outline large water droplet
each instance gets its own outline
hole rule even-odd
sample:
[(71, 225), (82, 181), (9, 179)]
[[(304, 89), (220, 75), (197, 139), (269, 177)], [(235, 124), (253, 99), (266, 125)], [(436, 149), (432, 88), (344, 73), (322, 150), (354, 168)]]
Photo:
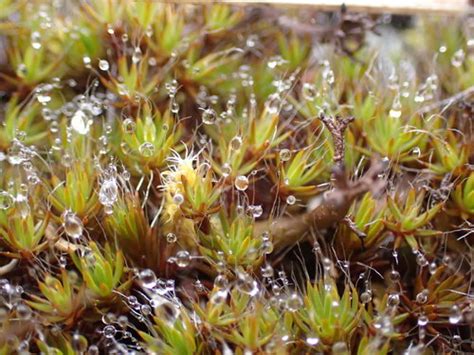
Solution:
[(145, 142), (139, 146), (139, 151), (141, 155), (147, 158), (152, 157), (155, 153), (155, 147), (152, 143), (148, 142)]
[(249, 185), (249, 181), (247, 177), (243, 175), (239, 175), (241, 176), (237, 176), (235, 180), (235, 185), (236, 189), (240, 191), (246, 191)]
[(77, 110), (71, 119), (71, 128), (76, 132), (79, 134), (84, 135), (88, 134), (92, 123), (92, 121), (85, 112), (81, 110)]
[(108, 71), (110, 67), (109, 64), (110, 63), (106, 60), (101, 59), (100, 61), (99, 59), (99, 69), (103, 71)]
[(208, 109), (204, 109), (202, 115), (202, 120), (204, 124), (211, 125), (215, 123), (217, 118), (217, 115), (215, 111), (211, 108), (206, 108)]
[(99, 200), (102, 205), (109, 206), (113, 205), (116, 201), (118, 196), (118, 189), (116, 180), (112, 178), (113, 179), (106, 179), (102, 184), (99, 193)]
[(154, 272), (150, 269), (144, 269), (139, 273), (139, 277), (144, 287), (148, 288), (152, 288), (156, 286), (157, 282), (157, 280)]
[(83, 232), (83, 224), (80, 218), (76, 216), (77, 215), (73, 212), (69, 210), (68, 210), (63, 213), (62, 217), (64, 230), (67, 235), (72, 238), (77, 239), (81, 237)]

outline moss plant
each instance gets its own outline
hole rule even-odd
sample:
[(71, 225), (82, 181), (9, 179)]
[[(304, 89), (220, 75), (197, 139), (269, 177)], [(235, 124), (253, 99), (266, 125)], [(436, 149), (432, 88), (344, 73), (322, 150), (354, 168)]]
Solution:
[(474, 304), (472, 291), (474, 207), (474, 21), (467, 14), (454, 17), (415, 17), (401, 30), (399, 17), (353, 14), (344, 9), (330, 13), (311, 8), (285, 9), (267, 6), (185, 5), (155, 1), (95, 0), (77, 2), (0, 0), (0, 303), (0, 354), (142, 354), (408, 354), (473, 353)]

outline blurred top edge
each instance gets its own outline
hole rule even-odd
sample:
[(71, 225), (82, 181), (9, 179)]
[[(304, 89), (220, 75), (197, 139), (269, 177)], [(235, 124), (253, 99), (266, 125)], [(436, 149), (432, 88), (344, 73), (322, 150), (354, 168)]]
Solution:
[(376, 0), (350, 0), (346, 1), (334, 0), (240, 0), (242, 1), (230, 0), (156, 0), (165, 3), (198, 4), (207, 4), (224, 3), (238, 5), (266, 5), (289, 6), (309, 6), (318, 8), (318, 9), (331, 11), (339, 8), (344, 5), (348, 11), (359, 12), (382, 13), (413, 14), (425, 13), (454, 14), (474, 12), (474, 0)]

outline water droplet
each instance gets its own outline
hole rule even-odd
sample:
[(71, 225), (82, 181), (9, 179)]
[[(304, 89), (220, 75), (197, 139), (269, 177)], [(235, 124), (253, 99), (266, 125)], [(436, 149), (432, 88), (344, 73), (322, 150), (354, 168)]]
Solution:
[(185, 250), (180, 250), (182, 251), (178, 251), (175, 258), (175, 261), (178, 267), (182, 268), (186, 267), (190, 264), (191, 260), (191, 256), (189, 252)]
[(299, 294), (297, 293), (293, 293), (287, 298), (286, 303), (286, 309), (291, 312), (295, 312), (299, 310), (303, 305), (303, 300)]
[(317, 95), (317, 91), (315, 85), (308, 83), (304, 83), (302, 89), (302, 95), (305, 100), (310, 101), (314, 101)]
[(232, 138), (230, 142), (230, 146), (232, 150), (239, 150), (241, 148), (242, 144), (242, 138), (240, 136), (236, 136)]
[(393, 118), (400, 118), (402, 111), (401, 113), (402, 106), (400, 100), (400, 94), (397, 94), (394, 99), (392, 105), (392, 106), (389, 112), (389, 116)]
[(227, 289), (219, 289), (211, 295), (210, 300), (210, 302), (217, 305), (218, 304), (222, 304), (226, 301), (228, 293)]
[(423, 327), (427, 325), (429, 321), (428, 317), (426, 315), (422, 314), (418, 317), (418, 321), (417, 322), (419, 326)]
[(232, 169), (230, 165), (228, 163), (224, 163), (222, 167), (222, 173), (223, 177), (227, 177), (232, 173)]
[(419, 251), (417, 251), (415, 252), (416, 256), (416, 262), (419, 266), (423, 267), (428, 265), (428, 262), (424, 254)]
[(274, 272), (274, 271), (271, 265), (269, 264), (265, 264), (265, 265), (261, 267), (261, 273), (263, 277), (265, 277), (269, 278), (273, 276)]
[(69, 210), (68, 210), (63, 213), (62, 217), (64, 230), (66, 234), (70, 237), (74, 239), (77, 239), (81, 237), (83, 232), (83, 224), (80, 218), (73, 212)]
[(306, 339), (306, 343), (310, 346), (316, 346), (320, 341), (320, 339), (318, 337), (314, 336), (308, 336)]
[(10, 208), (13, 204), (14, 203), (14, 199), (12, 195), (5, 191), (0, 191), (0, 209), (2, 210), (6, 210)]
[(152, 143), (148, 142), (143, 142), (139, 147), (139, 151), (141, 155), (147, 158), (152, 157), (155, 153), (155, 147)]
[(19, 63), (17, 67), (16, 72), (18, 76), (24, 78), (28, 73), (28, 71), (27, 66), (23, 63)]
[(33, 48), (37, 50), (41, 48), (41, 36), (39, 32), (35, 31), (31, 33), (31, 44)]
[(267, 101), (265, 103), (266, 108), (269, 113), (273, 115), (273, 114), (277, 114), (279, 112), (281, 104), (281, 99), (279, 95), (279, 94), (276, 93), (269, 96)]
[(258, 294), (259, 290), (258, 284), (256, 280), (255, 280), (248, 274), (244, 272), (238, 272), (237, 275), (236, 287), (242, 292), (247, 294), (252, 297)]
[(136, 47), (133, 53), (132, 57), (132, 61), (135, 65), (136, 64), (141, 61), (142, 57), (143, 57), (141, 49), (138, 47)]
[(420, 304), (422, 304), (426, 303), (428, 299), (429, 293), (428, 289), (424, 289), (416, 295), (416, 302)]
[(118, 195), (118, 189), (117, 185), (116, 180), (112, 178), (113, 179), (106, 179), (101, 186), (99, 193), (99, 200), (102, 205), (107, 206), (111, 206), (116, 202)]
[(451, 342), (453, 346), (454, 347), (456, 348), (460, 346), (462, 343), (463, 342), (461, 336), (457, 334), (456, 334), (452, 336)]
[(132, 134), (135, 132), (136, 126), (136, 125), (133, 119), (129, 118), (128, 118), (124, 120), (122, 124), (123, 131), (128, 134)]
[(286, 203), (289, 205), (294, 205), (296, 202), (296, 197), (293, 195), (289, 195), (286, 199)]
[(364, 291), (360, 296), (360, 299), (363, 304), (365, 304), (369, 303), (372, 299), (372, 292), (370, 290), (366, 290), (368, 291)]
[(181, 205), (184, 201), (184, 196), (182, 194), (178, 193), (176, 193), (173, 197), (173, 202), (178, 205)]
[(170, 232), (170, 233), (167, 234), (166, 237), (167, 242), (171, 244), (176, 242), (177, 240), (177, 238), (176, 234)]
[(235, 180), (235, 185), (236, 189), (240, 191), (246, 191), (249, 185), (249, 181), (247, 177), (243, 175), (239, 175), (241, 176), (237, 176)]
[(106, 338), (110, 339), (114, 338), (114, 337), (116, 333), (116, 328), (112, 325), (108, 325), (103, 328), (103, 334)]
[(40, 104), (45, 105), (49, 102), (51, 101), (51, 96), (45, 93), (38, 93), (36, 96), (37, 99)]
[(86, 67), (89, 68), (90, 68), (91, 64), (91, 58), (87, 56), (84, 56), (83, 58), (83, 62)]
[(99, 59), (99, 69), (103, 71), (108, 71), (110, 66), (109, 67), (109, 62), (106, 60), (101, 59), (100, 61)]
[(291, 156), (291, 152), (290, 150), (285, 148), (286, 149), (281, 149), (279, 153), (280, 160), (285, 162), (289, 160), (290, 160)]
[(88, 134), (92, 122), (89, 118), (85, 113), (85, 112), (81, 110), (77, 110), (73, 116), (71, 120), (71, 127), (73, 130), (79, 134), (84, 135)]
[(251, 214), (253, 218), (258, 218), (262, 216), (263, 212), (263, 207), (260, 205), (252, 205), (248, 207), (248, 210), (250, 214)]
[(453, 305), (450, 310), (449, 318), (449, 322), (452, 324), (456, 324), (460, 322), (462, 319), (462, 313), (458, 305)]
[(441, 45), (443, 46), (440, 46), (438, 50), (439, 50), (440, 53), (445, 53), (447, 51), (447, 47), (445, 45)]
[(217, 119), (217, 115), (215, 111), (211, 108), (206, 108), (208, 109), (204, 109), (202, 115), (202, 119), (203, 123), (207, 125), (211, 125), (215, 123)]
[(463, 49), (458, 49), (453, 55), (451, 59), (451, 64), (455, 67), (460, 67), (463, 63), (465, 59), (465, 53)]
[(412, 150), (412, 154), (416, 155), (416, 156), (420, 157), (421, 153), (421, 149), (418, 147), (414, 147)]
[(221, 289), (225, 289), (228, 287), (229, 283), (228, 279), (227, 278), (224, 274), (218, 274), (218, 275), (214, 280), (214, 287)]
[(142, 283), (145, 288), (152, 288), (156, 286), (157, 282), (157, 280), (154, 272), (150, 269), (144, 269), (139, 273), (139, 277)]
[(391, 307), (395, 307), (399, 305), (400, 301), (400, 297), (398, 293), (390, 293), (387, 300), (387, 306)]

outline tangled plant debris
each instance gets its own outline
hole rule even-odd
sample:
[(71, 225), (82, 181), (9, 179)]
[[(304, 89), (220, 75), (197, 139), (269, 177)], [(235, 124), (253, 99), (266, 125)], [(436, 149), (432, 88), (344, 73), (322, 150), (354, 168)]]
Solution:
[(0, 353), (89, 354), (109, 353), (204, 354), (292, 354), (313, 353), (356, 354), (429, 354), (474, 352), (472, 325), (474, 321), (473, 277), (474, 179), (474, 16), (410, 18), (353, 14), (344, 9), (331, 13), (305, 8), (280, 9), (267, 6), (190, 5), (166, 4), (156, 1), (91, 0), (78, 2), (0, 0)]

